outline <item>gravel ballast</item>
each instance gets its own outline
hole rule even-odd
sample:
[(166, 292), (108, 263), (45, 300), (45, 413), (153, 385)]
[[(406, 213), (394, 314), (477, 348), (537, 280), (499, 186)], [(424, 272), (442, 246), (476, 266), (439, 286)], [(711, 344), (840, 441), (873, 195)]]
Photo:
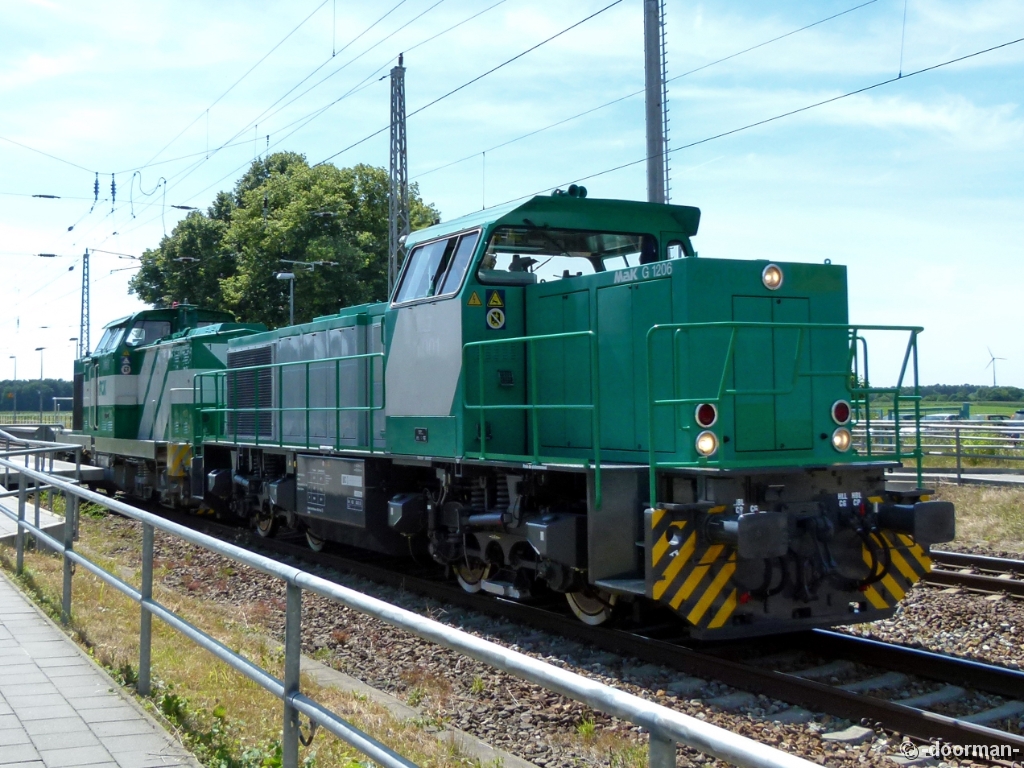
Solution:
[[(319, 597), (306, 594), (303, 603), (303, 649), (306, 654), (413, 705), (423, 711), (425, 728), (448, 723), (540, 766), (646, 765), (646, 737), (634, 726), (594, 712), (581, 705)], [(736, 690), (709, 680), (703, 686), (677, 671), (630, 659), (507, 622), (439, 604), (433, 600), (304, 563), (293, 563), (324, 577), (709, 722), (825, 765), (896, 765), (890, 758), (900, 755), (899, 737), (875, 728), (846, 743), (821, 738), (862, 724), (812, 713), (810, 722), (788, 724), (772, 721), (771, 716), (791, 709), (789, 704), (762, 696), (730, 697)], [(845, 628), (848, 632), (1015, 667), (1021, 664), (1022, 603), (918, 587), (895, 616), (887, 621)], [(240, 623), (278, 639), (283, 633), (284, 584), (202, 549), (157, 532), (155, 555), (166, 571), (163, 586), (232, 607)], [(705, 765), (709, 759), (692, 750), (679, 749), (679, 765)], [(930, 689), (916, 680), (898, 695), (917, 695)], [(708, 702), (739, 699), (738, 709), (726, 712)], [(130, 520), (109, 517), (105, 525), (138, 526)], [(985, 706), (978, 701), (971, 711)]]

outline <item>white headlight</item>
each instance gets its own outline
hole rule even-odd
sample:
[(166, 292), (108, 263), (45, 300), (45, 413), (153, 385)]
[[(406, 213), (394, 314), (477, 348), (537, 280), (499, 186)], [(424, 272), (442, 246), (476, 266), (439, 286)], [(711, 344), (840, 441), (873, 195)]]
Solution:
[(697, 437), (695, 443), (696, 450), (701, 456), (708, 457), (714, 454), (717, 450), (718, 444), (718, 440), (715, 434), (710, 431), (703, 431)]
[(837, 428), (832, 435), (832, 445), (837, 451), (844, 452), (850, 449), (852, 442), (852, 436), (849, 430), (845, 428)]
[(765, 287), (771, 290), (776, 290), (781, 287), (783, 280), (783, 274), (781, 268), (774, 264), (770, 264), (762, 271), (762, 281)]

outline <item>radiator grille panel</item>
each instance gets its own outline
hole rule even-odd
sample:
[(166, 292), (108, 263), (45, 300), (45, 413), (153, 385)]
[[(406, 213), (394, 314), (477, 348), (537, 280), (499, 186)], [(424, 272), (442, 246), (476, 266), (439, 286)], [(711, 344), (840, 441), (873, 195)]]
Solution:
[(228, 434), (243, 437), (255, 437), (258, 424), (258, 438), (271, 438), (273, 427), (273, 395), (274, 377), (272, 369), (231, 373), (230, 369), (272, 364), (272, 347), (268, 346), (228, 353), (227, 362), (229, 371), (226, 377), (227, 408), (259, 408), (259, 412), (230, 413), (227, 420)]

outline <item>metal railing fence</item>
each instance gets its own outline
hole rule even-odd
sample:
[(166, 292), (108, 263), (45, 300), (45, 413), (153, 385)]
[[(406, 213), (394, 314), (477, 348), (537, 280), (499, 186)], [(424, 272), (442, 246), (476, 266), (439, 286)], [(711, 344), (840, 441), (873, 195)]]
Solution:
[[(27, 533), (64, 557), (62, 621), (71, 622), (72, 564), (79, 565), (140, 605), (138, 692), (147, 696), (151, 690), (151, 620), (153, 615), (283, 701), (282, 756), (284, 768), (298, 768), (299, 717), (301, 713), (377, 763), (388, 768), (415, 768), (414, 764), (300, 692), (301, 608), (303, 590), (311, 592), (520, 678), (646, 729), (650, 733), (649, 762), (651, 768), (675, 768), (676, 744), (684, 744), (735, 765), (753, 768), (811, 768), (813, 763), (652, 702), (525, 655), (274, 560), (172, 522), (54, 476), (19, 465), (16, 460), (29, 455), (52, 456), (55, 451), (74, 451), (78, 447), (48, 443), (0, 454), (0, 466), (19, 471), (16, 571), (22, 573)], [(284, 677), (280, 679), (236, 653), (156, 600), (153, 595), (153, 543), (157, 529), (286, 582)], [(142, 565), (139, 590), (75, 551), (73, 532), (81, 500), (90, 502), (142, 523)], [(58, 541), (25, 519), (28, 478), (37, 490), (48, 486), (65, 494), (68, 500), (63, 541)]]
[[(926, 465), (929, 459), (948, 459), (954, 462), (958, 481), (963, 474), (965, 462), (974, 467), (992, 467), (1004, 463), (1012, 467), (1018, 462), (1024, 462), (1024, 421), (1008, 421), (1002, 422), (961, 420), (933, 421), (924, 419), (920, 422), (919, 449)], [(909, 419), (901, 422), (898, 430), (896, 420), (875, 420), (868, 423), (859, 423), (853, 427), (854, 445), (858, 450), (865, 450), (869, 436), (873, 456), (899, 458), (894, 448), (899, 435), (905, 440), (915, 428)]]
[(0, 426), (29, 425), (43, 424), (50, 425), (58, 425), (70, 429), (72, 425), (73, 413), (69, 410), (42, 411), (41, 417), (39, 410), (14, 412), (10, 411), (0, 411)]
[[(233, 444), (239, 444), (239, 436), (250, 437), (238, 428), (241, 415), (253, 415), (253, 444), (265, 446), (319, 448), (324, 438), (312, 439), (311, 428), (311, 413), (334, 414), (334, 448), (353, 447), (374, 452), (375, 442), (373, 413), (384, 410), (386, 403), (383, 394), (378, 404), (375, 400), (374, 361), (384, 359), (384, 352), (372, 352), (321, 359), (281, 362), (200, 372), (193, 379), (193, 403), (198, 409), (198, 424), (194, 425), (194, 444), (201, 447), (208, 439), (214, 441), (230, 437)], [(367, 405), (342, 406), (342, 363), (349, 363), (367, 360)], [(334, 406), (311, 406), (311, 366), (320, 371), (334, 363)], [(342, 412), (361, 412), (367, 415), (367, 445), (344, 446), (341, 431), (341, 416)], [(304, 373), (304, 405), (284, 407), (284, 370), (301, 368)], [(284, 439), (285, 414), (298, 413), (304, 416), (304, 441)], [(253, 406), (239, 406), (239, 374), (253, 373)], [(260, 416), (264, 414), (276, 414), (277, 439), (263, 434)], [(276, 383), (272, 380), (270, 393), (261, 393), (260, 374), (264, 372), (276, 373)], [(260, 394), (276, 395), (277, 405), (260, 405)], [(212, 380), (213, 405), (206, 400), (207, 382)]]
[[(801, 379), (817, 380), (830, 379), (849, 396), (855, 414), (863, 417), (866, 430), (862, 446), (862, 457), (847, 455), (843, 462), (875, 459), (871, 419), (872, 399), (892, 398), (897, 420), (901, 402), (909, 405), (914, 419), (906, 425), (915, 430), (920, 414), (917, 342), (921, 327), (853, 324), (734, 321), (655, 324), (646, 335), (650, 483), (649, 491), (652, 505), (656, 502), (658, 468), (736, 466), (758, 467), (764, 464), (764, 458), (743, 460), (736, 456), (724, 459), (721, 451), (708, 457), (697, 455), (682, 461), (659, 460), (654, 435), (658, 408), (667, 408), (676, 413), (681, 407), (710, 403), (719, 408), (726, 399), (748, 396), (776, 397), (794, 394)], [(796, 334), (791, 356), (769, 387), (742, 387), (737, 385), (736, 356), (741, 332), (752, 333), (762, 332)], [(717, 382), (699, 395), (681, 396), (684, 382), (678, 381), (679, 359), (694, 333), (718, 333), (727, 338)], [(871, 386), (866, 332), (894, 332), (908, 335), (895, 385), (890, 387)], [(810, 354), (814, 334), (843, 335), (847, 346), (842, 367), (821, 370), (815, 367)], [(896, 459), (910, 458), (916, 461), (919, 484), (921, 475), (921, 450), (915, 432), (895, 432), (891, 453)], [(657, 398), (655, 391), (658, 369), (669, 372), (673, 397)], [(655, 354), (656, 340), (670, 335), (670, 355), (667, 363)], [(805, 457), (771, 461), (774, 466), (801, 465), (809, 463)], [(679, 430), (690, 431), (688, 421)], [(912, 450), (905, 450), (905, 442), (912, 443)], [(809, 390), (806, 397), (809, 403), (813, 395)]]

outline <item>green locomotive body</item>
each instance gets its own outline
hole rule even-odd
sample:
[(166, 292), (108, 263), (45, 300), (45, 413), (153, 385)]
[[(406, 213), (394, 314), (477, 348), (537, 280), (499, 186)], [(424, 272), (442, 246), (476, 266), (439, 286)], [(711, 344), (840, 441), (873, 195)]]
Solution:
[[(921, 458), (917, 444), (898, 433), (890, 446), (853, 433), (874, 396), (883, 395), (916, 412), (916, 329), (849, 325), (844, 266), (698, 258), (692, 244), (701, 217), (698, 208), (585, 198), (585, 193), (535, 197), (418, 231), (407, 239), (405, 263), (389, 303), (352, 307), (302, 325), (229, 338), (223, 368), (195, 375), (195, 438), (191, 488), (192, 501), (252, 518), (259, 533), (270, 536), (280, 523), (303, 529), (315, 549), (327, 539), (395, 554), (423, 552), (453, 570), (464, 588), (520, 598), (542, 589), (562, 592), (582, 620), (600, 624), (622, 602), (673, 610), (701, 637), (751, 635), (882, 618), (929, 568), (927, 547), (953, 538), (953, 505), (928, 500), (921, 488), (900, 493), (886, 490), (885, 472), (905, 458)], [(867, 337), (884, 332), (899, 336), (904, 354), (894, 387), (874, 388), (867, 382)]]

